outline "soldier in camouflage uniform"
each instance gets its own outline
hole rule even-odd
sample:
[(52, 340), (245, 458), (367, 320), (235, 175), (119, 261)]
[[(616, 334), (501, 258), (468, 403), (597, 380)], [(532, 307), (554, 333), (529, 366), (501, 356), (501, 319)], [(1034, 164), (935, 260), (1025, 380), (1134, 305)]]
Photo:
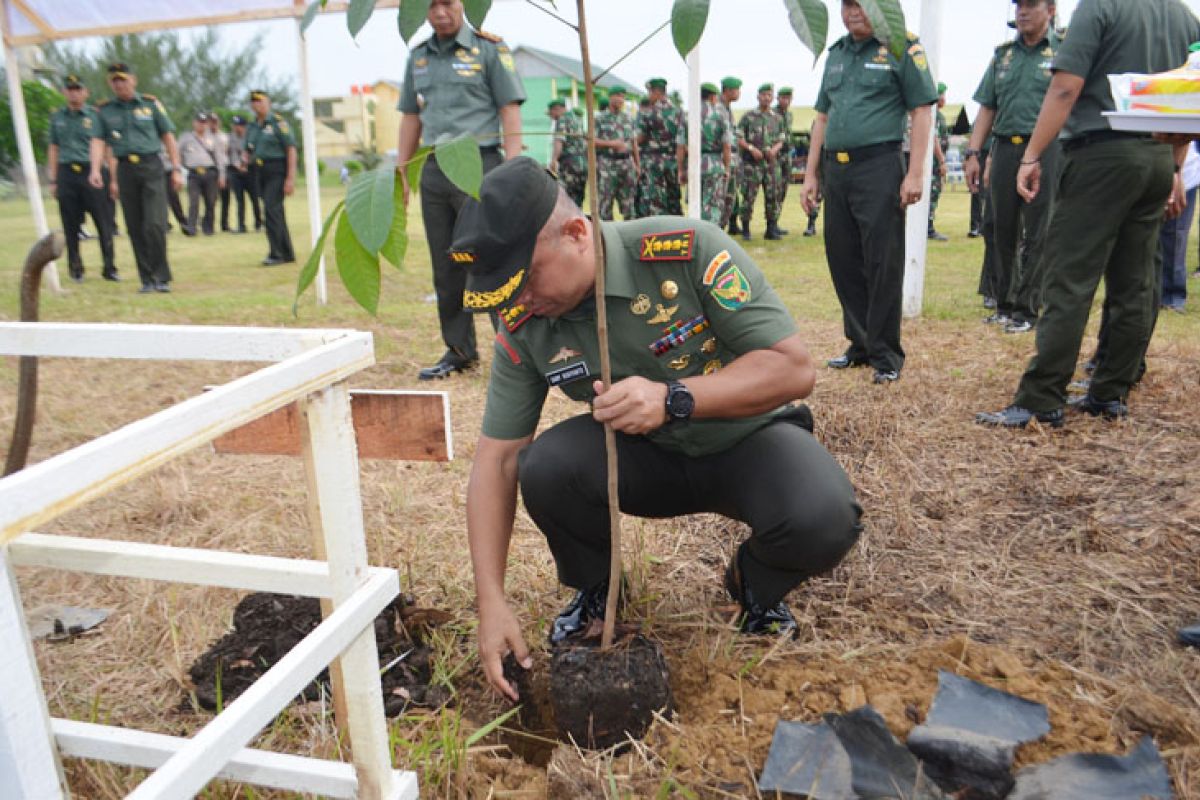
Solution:
[[(777, 101), (774, 110), (776, 114), (780, 119), (782, 148), (779, 159), (778, 166), (779, 187), (777, 192), (780, 216), (781, 215), (791, 181), (793, 164), (792, 130), (793, 126), (793, 112), (789, 111), (793, 96), (793, 89), (788, 86), (780, 88), (776, 96)], [(779, 235), (787, 235), (788, 231), (777, 224), (776, 228)]]
[(722, 110), (733, 132), (732, 153), (726, 188), (725, 203), (720, 224), (723, 228), (727, 227), (730, 234), (738, 234), (737, 220), (739, 216), (738, 203), (741, 158), (739, 145), (740, 133), (734, 121), (732, 106), (740, 97), (741, 80), (732, 76), (727, 76), (721, 80), (721, 96), (717, 107)]
[(718, 89), (714, 84), (706, 83), (701, 86), (701, 97), (704, 109), (701, 136), (701, 152), (702, 219), (719, 225), (726, 208), (725, 199), (730, 163), (732, 155), (733, 129), (716, 100)]
[(634, 219), (634, 200), (639, 162), (635, 125), (633, 119), (623, 111), (626, 94), (623, 88), (617, 87), (609, 91), (608, 108), (595, 116), (599, 212), (602, 220), (613, 220), (612, 207), (616, 201), (623, 219)]
[(682, 216), (682, 210), (678, 177), (677, 146), (686, 143), (683, 113), (666, 98), (667, 81), (662, 78), (651, 78), (647, 83), (649, 106), (638, 114), (637, 129), (641, 160), (635, 212), (638, 218), (663, 215)]
[(947, 88), (945, 83), (938, 83), (937, 88), (939, 93), (935, 123), (936, 129), (935, 163), (931, 178), (930, 201), (928, 229), (928, 238), (937, 241), (947, 241), (948, 237), (942, 234), (935, 229), (934, 221), (947, 170), (946, 165), (946, 153), (949, 147), (949, 127), (945, 116), (942, 111), (946, 103), (945, 93)]
[(759, 187), (763, 188), (766, 224), (765, 240), (776, 240), (781, 238), (777, 228), (779, 205), (777, 193), (778, 181), (775, 174), (778, 168), (778, 157), (783, 145), (780, 135), (780, 119), (770, 108), (774, 93), (772, 83), (761, 84), (758, 90), (758, 108), (744, 114), (738, 125), (743, 158), (742, 173), (742, 206), (741, 225), (743, 240), (751, 239), (749, 222)]
[(586, 140), (580, 118), (573, 112), (566, 109), (565, 101), (559, 98), (549, 101), (547, 114), (553, 121), (553, 150), (549, 166), (571, 198), (577, 205), (582, 206), (586, 187), (587, 171)]

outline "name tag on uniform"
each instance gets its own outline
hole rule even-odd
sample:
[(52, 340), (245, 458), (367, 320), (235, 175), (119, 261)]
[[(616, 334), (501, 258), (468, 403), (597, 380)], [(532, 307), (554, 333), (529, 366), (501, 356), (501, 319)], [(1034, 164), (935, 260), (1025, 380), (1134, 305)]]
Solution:
[(590, 372), (586, 362), (578, 362), (545, 374), (548, 383), (552, 388), (560, 385), (573, 382), (590, 376)]
[(877, 70), (890, 71), (892, 68), (890, 64), (869, 63), (865, 63), (864, 67), (869, 70)]

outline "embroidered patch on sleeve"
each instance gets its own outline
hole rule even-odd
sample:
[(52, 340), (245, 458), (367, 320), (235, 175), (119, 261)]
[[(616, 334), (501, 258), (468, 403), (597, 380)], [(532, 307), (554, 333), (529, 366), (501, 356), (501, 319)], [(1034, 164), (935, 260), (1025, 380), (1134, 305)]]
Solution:
[(642, 237), (639, 259), (643, 261), (686, 261), (691, 260), (695, 233), (693, 229), (659, 233), (647, 234)]
[(727, 265), (731, 260), (731, 256), (728, 250), (723, 250), (715, 256), (708, 265), (703, 275), (703, 284), (706, 286), (711, 286), (715, 280), (717, 275), (723, 267)]
[(750, 301), (752, 292), (750, 284), (738, 266), (734, 264), (718, 278), (710, 293), (717, 303), (723, 308), (729, 311), (736, 311)]

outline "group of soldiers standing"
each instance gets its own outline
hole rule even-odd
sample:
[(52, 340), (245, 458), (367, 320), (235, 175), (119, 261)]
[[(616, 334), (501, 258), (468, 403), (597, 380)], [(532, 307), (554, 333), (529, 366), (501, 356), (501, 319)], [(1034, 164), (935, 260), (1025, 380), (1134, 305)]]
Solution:
[[(735, 77), (725, 77), (719, 87), (708, 82), (701, 86), (701, 188), (702, 218), (750, 239), (750, 217), (760, 189), (763, 193), (766, 227), (764, 239), (775, 240), (788, 232), (777, 225), (792, 171), (791, 110), (792, 88), (781, 87), (777, 101), (772, 83), (763, 84), (758, 91), (758, 106), (735, 123), (731, 105), (740, 98), (741, 80)], [(682, 214), (681, 187), (687, 183), (687, 126), (684, 112), (666, 96), (667, 80), (653, 77), (646, 82), (647, 95), (636, 114), (625, 113), (626, 91), (618, 86), (610, 90), (606, 105), (595, 116), (598, 195), (600, 218), (611, 221), (615, 204), (625, 219)], [(586, 179), (586, 148), (582, 123), (561, 98), (550, 101), (547, 112), (554, 122), (554, 150), (549, 164), (572, 199), (582, 206)]]

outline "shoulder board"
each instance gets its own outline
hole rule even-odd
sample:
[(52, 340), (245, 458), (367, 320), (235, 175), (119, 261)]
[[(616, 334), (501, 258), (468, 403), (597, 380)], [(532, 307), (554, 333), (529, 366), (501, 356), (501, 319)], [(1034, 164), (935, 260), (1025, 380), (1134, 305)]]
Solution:
[(142, 99), (152, 102), (158, 102), (158, 98), (150, 94), (144, 93), (140, 95)]
[(498, 35), (480, 29), (475, 31), (476, 36), (493, 43), (499, 43), (504, 40)]
[(911, 31), (906, 31), (906, 37), (907, 41), (911, 42), (915, 42), (919, 40), (919, 36), (915, 33)]
[(527, 310), (524, 305), (517, 305), (504, 308), (498, 311), (498, 315), (506, 328), (510, 333), (515, 331), (533, 316), (531, 312)]
[(695, 237), (695, 229), (680, 230), (646, 234), (641, 237), (639, 249), (639, 261), (688, 261), (692, 260), (692, 254)]
[(995, 52), (998, 53), (1008, 50), (1015, 44), (1015, 40), (1008, 40), (994, 47)]

